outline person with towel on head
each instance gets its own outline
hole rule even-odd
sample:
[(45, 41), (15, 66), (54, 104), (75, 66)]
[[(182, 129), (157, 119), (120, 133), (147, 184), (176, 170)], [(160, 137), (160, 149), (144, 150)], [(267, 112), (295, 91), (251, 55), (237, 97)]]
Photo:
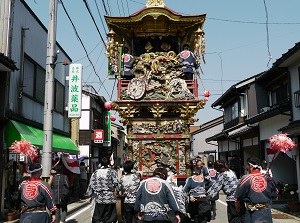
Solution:
[[(37, 163), (32, 163), (27, 171), (32, 176), (27, 180), (23, 181), (19, 186), (20, 193), (21, 197), (21, 212), (20, 223), (42, 222), (49, 223), (49, 222), (54, 223), (56, 219), (55, 214), (57, 209), (53, 202), (51, 189), (48, 183), (44, 182), (41, 178), (43, 168), (41, 164)], [(52, 218), (51, 219), (46, 209), (47, 208), (51, 214)]]

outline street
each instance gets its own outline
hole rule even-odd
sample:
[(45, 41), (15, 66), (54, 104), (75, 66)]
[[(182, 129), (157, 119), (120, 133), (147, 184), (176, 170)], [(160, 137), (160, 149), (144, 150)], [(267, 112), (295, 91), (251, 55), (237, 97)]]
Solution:
[[(70, 211), (70, 215), (69, 213), (66, 220), (67, 223), (90, 223), (91, 221), (91, 212), (90, 205), (84, 205), (80, 204), (82, 205), (80, 209), (79, 209), (75, 207), (76, 211)], [(227, 211), (226, 207), (227, 205), (225, 201), (225, 195), (220, 194), (220, 198), (217, 202), (217, 214), (216, 219), (211, 221), (211, 222), (216, 223), (222, 223), (227, 222)], [(295, 223), (300, 221), (300, 219), (273, 209), (272, 212), (273, 219), (273, 223)]]

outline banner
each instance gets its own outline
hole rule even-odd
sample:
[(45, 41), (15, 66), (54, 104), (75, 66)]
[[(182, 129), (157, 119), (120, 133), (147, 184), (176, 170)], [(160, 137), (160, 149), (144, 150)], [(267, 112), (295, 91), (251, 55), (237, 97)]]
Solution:
[[(123, 48), (121, 47), (114, 47), (110, 54), (108, 58), (108, 77), (112, 77), (114, 78), (119, 75), (121, 74), (122, 70), (122, 60)], [(116, 49), (118, 50), (115, 50)]]
[(110, 112), (108, 111), (106, 112), (104, 112), (104, 137), (103, 146), (106, 147), (110, 147), (111, 145), (111, 127)]
[(63, 163), (67, 169), (73, 173), (78, 174), (80, 174), (79, 162), (76, 157), (76, 154), (74, 158), (72, 155), (62, 155), (61, 158)]

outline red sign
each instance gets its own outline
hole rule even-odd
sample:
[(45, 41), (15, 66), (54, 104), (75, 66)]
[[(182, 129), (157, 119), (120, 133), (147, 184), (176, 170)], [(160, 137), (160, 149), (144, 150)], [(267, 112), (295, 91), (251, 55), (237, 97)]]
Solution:
[(94, 130), (94, 143), (103, 143), (104, 137), (104, 130)]

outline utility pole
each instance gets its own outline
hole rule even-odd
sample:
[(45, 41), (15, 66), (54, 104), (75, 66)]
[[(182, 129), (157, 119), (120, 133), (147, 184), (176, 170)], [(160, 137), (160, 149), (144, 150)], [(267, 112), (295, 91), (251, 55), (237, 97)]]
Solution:
[(49, 178), (52, 165), (52, 157), (53, 125), (53, 121), (54, 87), (54, 75), (55, 63), (57, 58), (56, 49), (56, 35), (57, 9), (58, 3), (57, 5), (57, 0), (50, 0), (49, 7), (48, 31), (47, 44), (46, 72), (45, 87), (44, 113), (44, 124), (43, 128), (44, 132), (44, 140), (42, 154), (42, 163), (43, 169), (42, 178)]

